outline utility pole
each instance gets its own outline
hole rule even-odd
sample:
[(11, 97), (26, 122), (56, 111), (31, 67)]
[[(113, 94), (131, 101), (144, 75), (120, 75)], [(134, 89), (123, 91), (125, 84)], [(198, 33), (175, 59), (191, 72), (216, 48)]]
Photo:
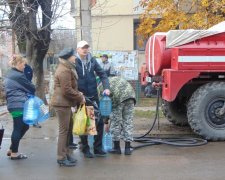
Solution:
[(91, 14), (91, 10), (92, 0), (80, 0), (80, 15), (81, 31), (81, 39), (87, 41), (89, 44), (92, 49), (92, 42), (91, 29), (92, 25)]
[(77, 44), (77, 35), (76, 22), (77, 24), (76, 20), (76, 16), (77, 8), (76, 9), (77, 5), (77, 1), (75, 0), (70, 0), (71, 2), (71, 8), (70, 13), (72, 17), (73, 17), (75, 21), (73, 22), (75, 23), (74, 36), (73, 35), (74, 39), (75, 44)]

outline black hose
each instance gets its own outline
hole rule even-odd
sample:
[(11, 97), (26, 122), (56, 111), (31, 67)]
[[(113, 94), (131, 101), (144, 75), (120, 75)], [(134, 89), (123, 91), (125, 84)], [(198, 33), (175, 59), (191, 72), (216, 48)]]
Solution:
[(157, 96), (156, 111), (155, 116), (152, 126), (150, 128), (144, 135), (137, 137), (134, 138), (134, 141), (138, 141), (137, 140), (145, 137), (152, 131), (159, 116), (159, 103), (160, 95), (160, 91), (161, 90), (157, 89)]
[(181, 147), (188, 147), (201, 146), (207, 144), (207, 140), (206, 140), (199, 138), (170, 138), (166, 137), (162, 138), (158, 138), (150, 137), (148, 136), (153, 129), (159, 116), (159, 108), (160, 94), (160, 90), (158, 87), (157, 92), (157, 96), (156, 111), (153, 123), (149, 130), (143, 135), (136, 137), (134, 137), (134, 142), (141, 143), (141, 145), (136, 146), (132, 146), (133, 149), (141, 149), (139, 148), (155, 145), (165, 144), (169, 145)]

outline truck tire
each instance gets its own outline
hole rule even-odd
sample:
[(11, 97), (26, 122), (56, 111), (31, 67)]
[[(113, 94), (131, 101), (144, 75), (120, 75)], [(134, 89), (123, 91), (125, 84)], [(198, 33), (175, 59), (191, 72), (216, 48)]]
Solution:
[(180, 126), (187, 126), (188, 124), (187, 115), (187, 111), (186, 107), (185, 102), (180, 102), (176, 99), (175, 101), (171, 102), (170, 102), (163, 100), (162, 103), (162, 111), (164, 115), (168, 120), (169, 121), (175, 125)]
[(189, 124), (195, 133), (199, 135), (208, 140), (217, 141), (224, 141), (225, 139), (225, 115), (218, 115), (218, 111), (222, 108), (225, 102), (225, 82), (212, 82), (214, 83), (209, 83), (202, 86), (195, 91), (190, 99), (188, 104), (187, 111), (188, 120)]

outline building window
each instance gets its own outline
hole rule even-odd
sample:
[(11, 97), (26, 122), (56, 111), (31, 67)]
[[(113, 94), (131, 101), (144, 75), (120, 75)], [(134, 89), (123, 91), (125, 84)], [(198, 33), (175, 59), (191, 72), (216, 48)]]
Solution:
[(134, 26), (134, 50), (144, 51), (145, 49), (146, 44), (148, 39), (147, 39), (144, 41), (143, 46), (139, 46), (138, 43), (139, 38), (136, 33), (136, 29), (137, 29), (140, 23), (140, 20), (134, 20), (134, 24), (133, 22)]

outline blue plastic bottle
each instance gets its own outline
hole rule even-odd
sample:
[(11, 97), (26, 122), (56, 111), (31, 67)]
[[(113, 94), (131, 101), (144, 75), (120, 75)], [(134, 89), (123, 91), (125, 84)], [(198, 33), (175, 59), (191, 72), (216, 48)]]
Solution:
[(105, 133), (103, 141), (103, 146), (105, 151), (107, 152), (112, 149), (112, 137), (111, 133)]
[(32, 125), (36, 123), (38, 119), (39, 111), (36, 103), (35, 102), (34, 96), (31, 96), (25, 103), (24, 105), (23, 120), (25, 124)]
[(112, 102), (110, 97), (106, 95), (104, 95), (102, 99), (100, 101), (100, 112), (102, 116), (106, 116), (106, 117), (110, 115), (112, 111)]

